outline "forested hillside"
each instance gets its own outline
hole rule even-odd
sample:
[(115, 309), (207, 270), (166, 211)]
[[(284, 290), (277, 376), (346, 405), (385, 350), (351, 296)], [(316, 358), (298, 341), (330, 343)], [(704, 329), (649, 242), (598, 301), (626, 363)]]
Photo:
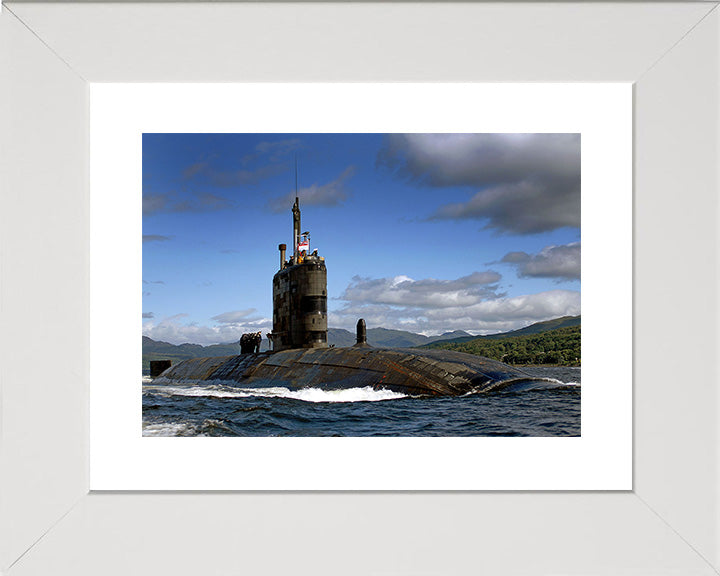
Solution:
[(550, 364), (574, 366), (580, 366), (581, 350), (581, 326), (575, 326), (556, 329), (536, 334), (497, 338), (481, 337), (463, 342), (438, 342), (430, 344), (424, 347), (452, 350), (474, 354), (502, 361), (508, 364)]

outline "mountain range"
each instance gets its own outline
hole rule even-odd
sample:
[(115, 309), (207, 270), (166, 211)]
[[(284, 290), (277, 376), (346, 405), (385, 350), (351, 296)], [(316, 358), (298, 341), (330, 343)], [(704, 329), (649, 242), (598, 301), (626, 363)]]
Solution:
[[(473, 340), (484, 339), (502, 339), (510, 337), (538, 334), (561, 328), (567, 328), (581, 325), (581, 315), (576, 316), (566, 316), (532, 324), (523, 328), (507, 332), (481, 336), (476, 336), (468, 335), (455, 338), (443, 339), (443, 343), (451, 344), (468, 342)], [(434, 342), (427, 342), (424, 346), (428, 346)]]
[[(568, 316), (537, 323), (518, 330), (485, 336), (474, 336), (464, 331), (458, 330), (431, 337), (406, 331), (377, 328), (367, 329), (367, 340), (370, 345), (381, 347), (405, 348), (410, 347), (424, 347), (440, 341), (450, 343), (460, 343), (481, 338), (501, 338), (539, 333), (559, 328), (580, 325), (580, 316)], [(187, 343), (176, 345), (142, 336), (142, 347), (143, 370), (149, 370), (149, 360), (171, 359), (173, 364), (188, 358), (236, 355), (240, 353), (239, 342), (205, 346)], [(338, 328), (328, 328), (328, 344), (338, 347), (347, 347), (355, 344), (356, 338), (355, 334), (347, 330)], [(268, 340), (262, 339), (261, 351), (268, 350)]]

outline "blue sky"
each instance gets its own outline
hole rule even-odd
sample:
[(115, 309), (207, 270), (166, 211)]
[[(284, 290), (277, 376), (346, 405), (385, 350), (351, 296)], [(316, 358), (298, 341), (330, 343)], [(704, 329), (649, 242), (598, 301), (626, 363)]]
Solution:
[(295, 194), (295, 157), (298, 163), (299, 193), (303, 231), (310, 231), (310, 250), (317, 249), (327, 263), (329, 326), (353, 330), (358, 318), (364, 317), (369, 328), (382, 326), (432, 335), (459, 329), (478, 334), (506, 331), (554, 317), (580, 313), (580, 134), (143, 134), (143, 334), (157, 340), (206, 344), (237, 341), (243, 332), (272, 329), (272, 277), (279, 267), (278, 243), (292, 244), (291, 208)]

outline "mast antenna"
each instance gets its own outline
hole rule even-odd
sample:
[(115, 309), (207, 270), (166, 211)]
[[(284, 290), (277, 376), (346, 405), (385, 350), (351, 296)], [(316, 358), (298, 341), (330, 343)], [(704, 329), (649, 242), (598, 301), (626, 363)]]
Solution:
[(293, 249), (294, 263), (297, 264), (299, 259), (300, 254), (299, 247), (301, 226), (298, 193), (298, 183), (297, 160), (297, 155), (295, 155), (295, 165), (296, 195), (295, 202), (292, 209), (293, 217)]

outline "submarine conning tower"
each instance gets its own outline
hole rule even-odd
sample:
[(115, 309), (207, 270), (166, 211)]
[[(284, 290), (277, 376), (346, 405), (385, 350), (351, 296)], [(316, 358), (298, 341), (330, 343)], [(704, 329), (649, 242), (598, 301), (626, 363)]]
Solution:
[(293, 219), (293, 253), (289, 260), (285, 260), (286, 244), (280, 244), (280, 270), (273, 276), (273, 330), (272, 334), (273, 350), (278, 351), (293, 348), (327, 348), (327, 273), (324, 258), (318, 256), (316, 251), (309, 253), (309, 233), (300, 233), (300, 210), (297, 196), (292, 209)]

